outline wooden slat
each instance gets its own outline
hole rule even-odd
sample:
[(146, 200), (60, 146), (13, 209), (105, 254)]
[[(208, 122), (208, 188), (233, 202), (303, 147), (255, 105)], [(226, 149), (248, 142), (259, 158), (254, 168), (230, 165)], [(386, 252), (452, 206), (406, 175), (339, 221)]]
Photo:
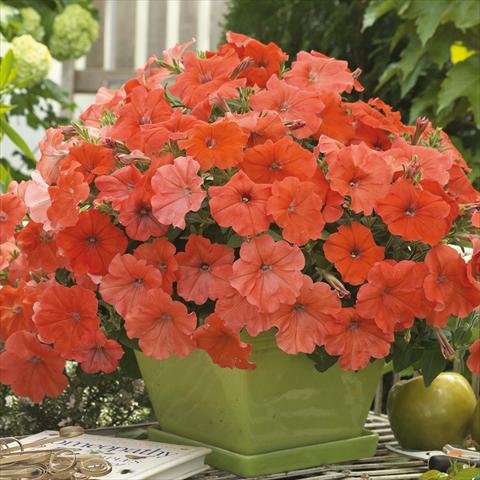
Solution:
[(100, 86), (106, 86), (110, 88), (117, 88), (125, 82), (133, 77), (135, 73), (133, 69), (126, 70), (120, 70), (106, 71), (102, 69), (89, 69), (81, 71), (75, 71), (75, 93), (96, 93)]
[(114, 62), (113, 66), (115, 69), (134, 68), (134, 57), (135, 47), (134, 43), (135, 35), (136, 0), (116, 0), (113, 5), (114, 13), (114, 24), (111, 42), (114, 49)]

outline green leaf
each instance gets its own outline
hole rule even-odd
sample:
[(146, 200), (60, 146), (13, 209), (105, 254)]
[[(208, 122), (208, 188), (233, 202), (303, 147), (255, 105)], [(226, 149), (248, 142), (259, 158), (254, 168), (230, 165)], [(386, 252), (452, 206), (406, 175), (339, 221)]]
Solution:
[(474, 115), (477, 128), (480, 128), (480, 91), (478, 77), (480, 70), (480, 57), (475, 55), (462, 62), (455, 64), (448, 72), (446, 77), (441, 84), (438, 103), (437, 114), (441, 112), (458, 99), (462, 97), (467, 97)]
[(134, 351), (130, 348), (123, 346), (124, 353), (121, 359), (120, 358), (119, 366), (122, 372), (127, 376), (134, 379), (141, 378), (141, 372), (140, 372)]
[(416, 120), (419, 116), (425, 116), (430, 117), (431, 113), (435, 111), (438, 97), (438, 93), (440, 86), (440, 82), (436, 81), (432, 81), (429, 86), (418, 95), (414, 97), (410, 110), (409, 119), (410, 123), (414, 124)]
[(5, 113), (9, 111), (14, 109), (17, 106), (13, 105), (8, 105), (0, 104), (0, 116), (1, 116)]
[(226, 246), (228, 247), (237, 248), (241, 246), (244, 242), (246, 239), (236, 234), (233, 234), (228, 240)]
[(4, 116), (0, 117), (0, 126), (3, 131), (28, 159), (30, 159), (33, 164), (32, 167), (35, 163), (35, 157), (28, 146), (19, 134), (9, 125)]
[(362, 28), (362, 32), (371, 26), (381, 17), (387, 13), (392, 10), (396, 10), (397, 5), (398, 1), (394, 0), (371, 0), (368, 5), (366, 9), (364, 14)]
[(435, 345), (435, 347), (425, 350), (421, 360), (421, 367), (425, 386), (428, 387), (432, 383), (436, 376), (443, 372), (446, 366), (446, 360), (443, 356), (438, 345)]
[(337, 362), (338, 358), (337, 356), (331, 356), (325, 351), (324, 347), (316, 347), (313, 353), (309, 354), (308, 353), (308, 357), (313, 360), (316, 370), (320, 372), (324, 372), (327, 370)]
[(473, 468), (467, 468), (460, 471), (455, 474), (454, 479), (455, 480), (478, 480), (480, 474), (480, 470), (479, 468), (475, 468), (471, 467)]
[(12, 177), (9, 168), (5, 166), (2, 164), (0, 164), (0, 192), (5, 193), (8, 187), (8, 186), (12, 180)]
[(2, 89), (13, 81), (16, 75), (16, 70), (14, 67), (14, 57), (13, 50), (9, 49), (1, 61), (0, 68), (0, 91)]
[(407, 11), (405, 17), (414, 20), (417, 27), (417, 32), (423, 46), (425, 45), (429, 38), (431, 38), (440, 24), (443, 16), (450, 5), (451, 0), (435, 0), (433, 6), (431, 1), (421, 0), (412, 0), (410, 7)]

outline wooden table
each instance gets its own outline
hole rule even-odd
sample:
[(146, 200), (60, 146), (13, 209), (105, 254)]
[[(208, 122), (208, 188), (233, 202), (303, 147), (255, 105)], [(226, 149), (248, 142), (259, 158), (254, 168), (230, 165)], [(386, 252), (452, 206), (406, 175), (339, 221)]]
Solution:
[[(395, 480), (418, 479), (421, 474), (427, 470), (425, 463), (419, 460), (412, 459), (393, 453), (386, 448), (386, 444), (395, 440), (394, 439), (387, 417), (383, 415), (376, 415), (371, 413), (368, 418), (366, 428), (378, 432), (380, 439), (375, 457), (366, 458), (352, 462), (331, 465), (284, 473), (255, 477), (255, 480), (278, 480), (282, 479), (297, 480), (305, 479), (314, 480), (347, 480), (351, 479), (372, 480)], [(195, 476), (191, 480), (237, 480), (241, 478), (233, 474), (217, 470), (211, 469), (203, 473)]]

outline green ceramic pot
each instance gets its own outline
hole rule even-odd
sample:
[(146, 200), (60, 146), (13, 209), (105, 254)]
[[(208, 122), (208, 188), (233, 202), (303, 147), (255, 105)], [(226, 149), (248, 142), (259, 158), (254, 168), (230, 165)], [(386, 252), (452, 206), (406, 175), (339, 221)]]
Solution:
[(373, 455), (378, 437), (363, 429), (378, 381), (382, 374), (383, 361), (376, 361), (360, 372), (345, 372), (336, 365), (324, 373), (319, 373), (306, 355), (288, 355), (276, 347), (273, 330), (245, 340), (252, 344), (251, 360), (258, 365), (255, 371), (219, 368), (204, 351), (196, 351), (185, 359), (171, 358), (165, 361), (154, 360), (137, 351), (137, 358), (160, 428), (150, 430), (150, 439), (177, 443), (209, 446), (214, 452), (206, 458), (209, 464), (245, 476), (252, 476), (347, 460)]

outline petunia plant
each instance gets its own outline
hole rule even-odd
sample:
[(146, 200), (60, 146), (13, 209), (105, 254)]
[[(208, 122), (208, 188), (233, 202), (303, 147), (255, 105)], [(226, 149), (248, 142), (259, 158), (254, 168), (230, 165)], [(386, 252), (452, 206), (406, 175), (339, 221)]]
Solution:
[[(217, 51), (187, 52), (193, 41), (165, 51), (162, 58), (152, 57), (134, 78), (115, 91), (101, 87), (94, 102), (73, 125), (49, 130), (40, 145), (41, 157), (30, 180), (11, 184), (7, 193), (0, 197), (0, 262), (2, 287), (0, 291), (0, 381), (11, 386), (14, 393), (37, 402), (66, 388), (65, 362), (75, 360), (86, 373), (114, 372), (122, 358), (122, 349), (136, 348), (156, 359), (187, 356), (197, 349), (205, 350), (220, 367), (254, 369), (249, 338), (271, 330), (279, 348), (288, 354), (309, 354), (320, 371), (337, 362), (343, 370), (362, 370), (373, 358), (391, 360), (396, 371), (412, 366), (422, 369), (427, 383), (446, 366), (453, 354), (466, 361), (472, 372), (480, 373), (480, 347), (475, 312), (480, 303), (480, 195), (466, 179), (469, 168), (446, 134), (421, 117), (413, 127), (402, 123), (400, 115), (379, 99), (355, 100), (362, 91), (359, 69), (351, 71), (346, 63), (316, 52), (300, 52), (288, 68), (286, 55), (273, 43), (266, 45), (243, 35), (231, 33)], [(472, 248), (470, 259), (462, 257), (463, 247)]]

